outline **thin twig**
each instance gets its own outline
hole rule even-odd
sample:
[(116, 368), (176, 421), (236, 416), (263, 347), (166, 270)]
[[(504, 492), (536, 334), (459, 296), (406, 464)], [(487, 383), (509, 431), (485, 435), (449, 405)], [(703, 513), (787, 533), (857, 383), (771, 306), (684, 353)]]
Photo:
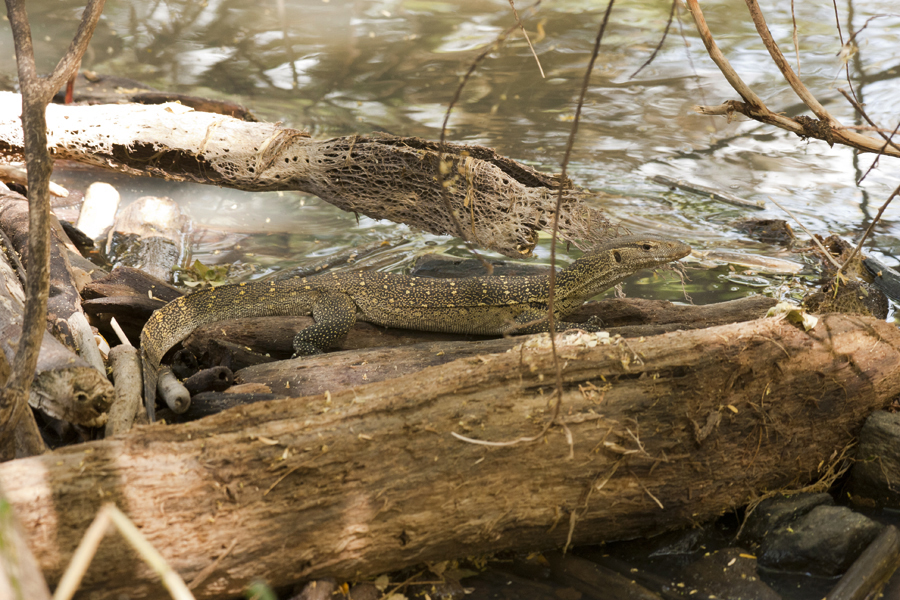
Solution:
[(835, 13), (836, 25), (841, 43), (842, 47), (844, 44), (843, 36), (839, 18), (839, 14), (837, 5), (836, 0), (833, 0), (834, 11)]
[(798, 225), (805, 232), (809, 235), (812, 240), (829, 260), (839, 271), (842, 267), (823, 246), (819, 241), (817, 237), (810, 232), (796, 216), (770, 196), (769, 199), (779, 208), (790, 216)]
[(53, 95), (65, 81), (75, 74), (99, 19), (105, 0), (90, 0), (83, 14), (73, 41), (49, 78), (43, 79), (37, 75), (30, 25), (23, 0), (6, 0), (7, 14), (13, 36), (22, 101), (23, 144), (27, 167), (29, 222), (27, 278), (25, 285), (26, 296), (23, 319), (23, 329), (12, 364), (12, 372), (0, 395), (0, 454), (5, 459), (15, 452), (13, 439), (17, 429), (26, 451), (31, 454), (47, 451), (27, 406), (27, 395), (32, 383), (47, 318), (47, 300), (49, 293), (50, 239), (49, 184), (53, 163), (47, 146), (46, 107)]
[(890, 137), (884, 134), (879, 126), (871, 119), (857, 99), (853, 97), (845, 90), (839, 87), (838, 90), (851, 104), (854, 108), (870, 125), (877, 134), (889, 145), (898, 150), (900, 150), (900, 146), (891, 139), (896, 131), (896, 127)]
[(545, 74), (542, 68), (542, 66), (526, 30), (515, 7), (513, 0), (508, 0), (513, 11), (516, 20), (532, 53), (534, 57), (540, 72), (542, 78), (545, 78)]
[(198, 587), (214, 572), (223, 559), (227, 557), (231, 553), (238, 543), (238, 539), (235, 537), (226, 549), (208, 565), (201, 570), (193, 580), (188, 583), (188, 588), (192, 590)]
[[(556, 252), (558, 237), (559, 216), (561, 209), (568, 164), (577, 133), (584, 101), (589, 85), (591, 74), (599, 52), (600, 46), (615, 0), (610, 0), (604, 15), (595, 40), (590, 60), (584, 74), (582, 86), (565, 152), (561, 162), (560, 181), (557, 191), (556, 202), (553, 215), (550, 252), (550, 265), (547, 302), (548, 330), (550, 335), (552, 356), (556, 377), (556, 402), (552, 418), (547, 426), (556, 421), (561, 407), (563, 390), (562, 375), (562, 370), (557, 351), (555, 335), (556, 327), (554, 311), (556, 275)], [(570, 444), (570, 454), (573, 448)]]
[[(738, 112), (758, 121), (771, 124), (805, 137), (814, 137), (822, 139), (821, 135), (809, 131), (802, 125), (793, 119), (780, 115), (769, 110), (758, 96), (741, 80), (714, 41), (699, 6), (698, 0), (686, 0), (700, 35), (711, 57), (734, 90), (743, 98), (745, 102), (728, 101), (718, 106), (695, 106), (694, 110), (702, 114), (713, 115), (726, 115), (730, 118), (734, 113)], [(770, 54), (786, 80), (798, 95), (817, 116), (831, 126), (831, 134), (828, 139), (829, 143), (836, 142), (868, 152), (880, 152), (882, 144), (874, 138), (844, 129), (837, 120), (830, 115), (807, 89), (794, 73), (772, 38), (756, 0), (745, 0), (759, 34)], [(900, 151), (892, 148), (882, 150), (885, 155), (900, 157)]]
[(84, 534), (63, 575), (53, 595), (53, 600), (69, 600), (73, 597), (97, 550), (110, 525), (110, 517), (108, 511), (101, 509)]
[(794, 0), (791, 0), (792, 33), (792, 39), (797, 62), (797, 72), (798, 78), (801, 74), (801, 67), (799, 51), (798, 30), (795, 12), (795, 5)]
[[(874, 227), (879, 221), (886, 208), (899, 193), (900, 195), (900, 186), (898, 186), (892, 193), (881, 207), (854, 249), (853, 251), (844, 263), (845, 266), (851, 262), (859, 252), (863, 244), (870, 234)], [(838, 269), (838, 275), (840, 274), (842, 267)]]
[(680, 3), (675, 1), (676, 9), (676, 16), (679, 28), (679, 32), (683, 42), (685, 51), (685, 55), (688, 61), (692, 73), (693, 73), (700, 96), (703, 103), (706, 104), (707, 102), (704, 89), (702, 84), (702, 80), (694, 64), (691, 51), (690, 52), (691, 44), (685, 34), (680, 11)]
[(629, 78), (629, 80), (635, 77), (647, 66), (652, 63), (655, 58), (662, 47), (666, 39), (674, 17), (677, 4), (678, 4), (678, 0), (673, 0), (671, 6), (670, 13), (662, 36), (658, 44), (650, 56)]
[[(879, 161), (881, 155), (885, 153), (889, 145), (889, 142), (885, 142), (883, 146), (879, 150), (870, 166), (857, 182), (857, 184), (861, 183), (870, 172), (878, 165)], [(893, 138), (900, 130), (900, 120), (890, 135), (889, 138)]]
[(160, 577), (163, 584), (175, 600), (194, 600), (194, 597), (180, 577), (137, 528), (128, 517), (112, 504), (105, 504), (98, 513), (79, 544), (68, 567), (53, 596), (53, 600), (70, 600), (76, 591), (95, 554), (100, 542), (108, 530), (110, 524), (114, 525), (121, 535), (141, 557)]

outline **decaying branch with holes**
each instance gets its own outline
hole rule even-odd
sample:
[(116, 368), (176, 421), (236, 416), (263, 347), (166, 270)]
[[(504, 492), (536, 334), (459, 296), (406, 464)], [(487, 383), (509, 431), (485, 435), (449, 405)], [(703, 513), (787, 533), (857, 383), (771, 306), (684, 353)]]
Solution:
[[(320, 576), (355, 579), (423, 562), (514, 549), (546, 549), (573, 543), (647, 535), (710, 520), (770, 490), (807, 484), (824, 477), (823, 490), (841, 469), (834, 450), (849, 445), (866, 415), (890, 402), (900, 384), (900, 332), (891, 324), (867, 317), (827, 315), (809, 333), (783, 320), (771, 319), (606, 343), (599, 334), (563, 333), (557, 347), (565, 365), (563, 407), (559, 421), (539, 443), (502, 446), (488, 444), (536, 434), (550, 417), (554, 370), (547, 336), (522, 337), (510, 350), (463, 358), (409, 375), (321, 395), (257, 403), (179, 426), (151, 425), (120, 436), (0, 465), (0, 475), (44, 574), (54, 583), (101, 504), (112, 502), (124, 509), (153, 545), (192, 586), (197, 599), (239, 595), (251, 580), (263, 578), (276, 587)], [(118, 539), (103, 543), (81, 589), (84, 596), (162, 598), (167, 593)]]
[[(393, 221), (438, 234), (456, 234), (456, 228), (442, 201), (436, 170), (444, 168), (443, 185), (470, 241), (514, 258), (529, 255), (537, 241), (538, 232), (550, 228), (559, 178), (530, 168), (482, 146), (447, 144), (442, 155), (436, 143), (416, 138), (381, 135), (340, 137), (327, 140), (312, 139), (307, 133), (273, 124), (248, 122), (221, 115), (196, 111), (178, 104), (152, 105), (117, 105), (73, 106), (50, 105), (47, 111), (49, 142), (54, 156), (136, 175), (151, 175), (173, 180), (200, 182), (250, 191), (295, 190), (313, 194), (343, 209)], [(616, 229), (602, 213), (582, 202), (584, 194), (566, 180), (564, 200), (560, 213), (560, 235), (583, 248), (616, 235)], [(22, 154), (22, 135), (19, 114), (20, 96), (0, 92), (0, 154), (15, 157)]]

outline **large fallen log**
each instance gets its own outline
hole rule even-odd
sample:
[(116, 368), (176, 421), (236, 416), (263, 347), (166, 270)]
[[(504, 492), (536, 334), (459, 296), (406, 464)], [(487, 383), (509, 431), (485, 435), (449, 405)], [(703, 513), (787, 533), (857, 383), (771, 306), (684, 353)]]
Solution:
[[(615, 235), (615, 227), (599, 211), (582, 202), (583, 194), (555, 175), (541, 173), (482, 146), (447, 144), (441, 153), (433, 141), (384, 135), (343, 137), (316, 141), (305, 132), (269, 123), (248, 122), (171, 103), (154, 106), (143, 105), (49, 106), (47, 111), (48, 141), (54, 156), (132, 174), (157, 176), (169, 180), (192, 181), (252, 191), (298, 190), (315, 195), (343, 209), (397, 222), (439, 234), (463, 235), (479, 245), (515, 257), (531, 254), (539, 230), (550, 228), (559, 184), (565, 187), (558, 229), (564, 238), (586, 247)], [(13, 158), (22, 155), (21, 99), (17, 94), (0, 93), (0, 153)], [(465, 227), (459, 233), (442, 199), (442, 190)]]
[[(252, 580), (264, 578), (276, 586), (318, 576), (362, 577), (420, 562), (487, 553), (509, 548), (532, 549), (637, 536), (702, 522), (744, 504), (760, 492), (816, 480), (838, 449), (848, 445), (867, 414), (888, 403), (900, 388), (900, 333), (893, 325), (869, 318), (829, 315), (808, 333), (780, 320), (768, 319), (604, 345), (582, 333), (559, 344), (565, 387), (560, 421), (537, 443), (495, 448), (460, 441), (452, 432), (483, 440), (506, 440), (538, 434), (550, 417), (554, 368), (546, 336), (532, 336), (508, 352), (458, 360), (411, 375), (333, 394), (253, 404), (183, 425), (139, 427), (126, 436), (64, 448), (47, 455), (0, 464), (0, 476), (48, 580), (55, 582), (101, 502), (115, 501), (188, 582), (203, 574), (194, 591), (198, 598), (236, 595)], [(85, 598), (164, 597), (166, 592), (117, 539), (105, 540), (82, 588)]]

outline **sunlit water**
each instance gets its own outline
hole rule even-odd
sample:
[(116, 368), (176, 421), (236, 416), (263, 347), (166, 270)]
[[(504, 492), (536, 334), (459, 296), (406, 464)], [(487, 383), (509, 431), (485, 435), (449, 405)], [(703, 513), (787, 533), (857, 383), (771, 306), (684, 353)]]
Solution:
[[(601, 193), (595, 201), (634, 232), (655, 231), (680, 238), (701, 250), (728, 249), (804, 261), (779, 247), (756, 242), (729, 225), (740, 217), (786, 218), (768, 198), (788, 206), (813, 232), (857, 238), (898, 181), (896, 159), (887, 159), (858, 186), (856, 181), (872, 162), (871, 156), (813, 141), (747, 119), (699, 116), (691, 107), (738, 98), (706, 55), (688, 14), (682, 10), (655, 61), (633, 78), (658, 43), (669, 13), (669, 2), (644, 0), (616, 4), (591, 79), (569, 173), (577, 184)], [(105, 74), (131, 77), (157, 88), (241, 102), (261, 118), (304, 129), (319, 137), (381, 131), (438, 139), (445, 109), (470, 61), (514, 22), (507, 0), (393, 1), (292, 0), (255, 2), (185, 0), (164, 2), (109, 2), (83, 67)], [(501, 153), (547, 171), (559, 170), (584, 72), (605, 5), (587, 0), (545, 2), (534, 15), (518, 4), (547, 77), (542, 79), (523, 37), (516, 33), (479, 65), (450, 120), (449, 140), (491, 146)], [(234, 252), (233, 238), (203, 239), (193, 250), (202, 261), (236, 260), (263, 273), (380, 239), (407, 238), (382, 265), (400, 271), (418, 252), (440, 249), (465, 253), (454, 240), (410, 232), (406, 227), (347, 214), (315, 198), (294, 193), (255, 194), (210, 187), (99, 175), (118, 186), (126, 202), (147, 194), (173, 196), (193, 218), (197, 227), (251, 234)], [(900, 23), (892, 0), (851, 4), (846, 0), (837, 7), (844, 40), (878, 14), (858, 36), (859, 50), (850, 60), (852, 83), (872, 118), (890, 130), (897, 123)], [(774, 111), (810, 115), (777, 73), (740, 0), (701, 3), (712, 32), (733, 66)], [(796, 1), (802, 79), (824, 105), (846, 124), (862, 124), (836, 88), (847, 87), (832, 4)], [(788, 294), (792, 288), (790, 276), (740, 277), (743, 266), (691, 269), (686, 287), (696, 303), (704, 303), (755, 293)], [(28, 2), (40, 67), (49, 71), (67, 45), (82, 7), (78, 1), (45, 0)], [(748, 211), (665, 188), (648, 180), (656, 173), (691, 180), (769, 204), (765, 212)], [(763, 8), (774, 36), (796, 69), (791, 40), (791, 3), (766, 2)], [(897, 210), (890, 207), (872, 239), (872, 252), (894, 265), (899, 251)], [(628, 293), (684, 301), (681, 280), (647, 275), (625, 288)], [(0, 73), (14, 86), (15, 65), (9, 32), (0, 34)], [(82, 190), (96, 175), (58, 169), (58, 182)], [(549, 258), (546, 238), (536, 252), (539, 261)]]

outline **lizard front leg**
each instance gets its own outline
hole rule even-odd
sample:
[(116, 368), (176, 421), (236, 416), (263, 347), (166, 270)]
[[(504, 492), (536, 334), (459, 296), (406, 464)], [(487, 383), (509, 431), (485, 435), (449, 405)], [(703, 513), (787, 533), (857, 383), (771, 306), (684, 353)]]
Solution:
[(323, 292), (314, 302), (312, 306), (312, 317), (316, 323), (297, 333), (293, 340), (294, 356), (321, 354), (328, 348), (333, 346), (346, 335), (356, 322), (357, 314), (357, 307), (349, 295), (337, 292)]

